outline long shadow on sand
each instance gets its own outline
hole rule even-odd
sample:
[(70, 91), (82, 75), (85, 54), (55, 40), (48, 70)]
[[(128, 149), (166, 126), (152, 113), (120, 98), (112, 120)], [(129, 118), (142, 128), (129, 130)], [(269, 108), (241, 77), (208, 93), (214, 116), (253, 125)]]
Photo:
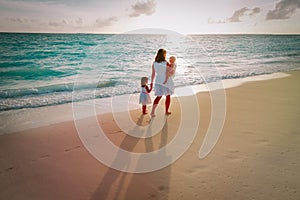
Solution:
[[(160, 170), (152, 172), (139, 174), (135, 173), (131, 173), (121, 172), (111, 168), (108, 168), (108, 170), (103, 177), (98, 187), (92, 196), (91, 200), (116, 200), (149, 199), (168, 199), (168, 193), (171, 169), (171, 165)], [(134, 139), (132, 136), (126, 135), (119, 147), (128, 151), (133, 150), (139, 141), (138, 139)], [(168, 132), (168, 118), (166, 121), (161, 131), (161, 138), (159, 147), (161, 148), (167, 144)], [(154, 150), (153, 146), (153, 142), (151, 138), (147, 138), (145, 141), (145, 147), (147, 153)], [(137, 125), (134, 129), (138, 129), (141, 125), (144, 119), (143, 115), (138, 117)], [(146, 134), (151, 133), (152, 124), (151, 120)], [(121, 154), (118, 153), (113, 161), (116, 162), (120, 159)], [(165, 159), (171, 159), (169, 155), (168, 156), (165, 151)], [(128, 164), (124, 164), (123, 168), (126, 169)], [(142, 163), (137, 163), (136, 167), (137, 166)], [(130, 156), (128, 159), (130, 164)]]

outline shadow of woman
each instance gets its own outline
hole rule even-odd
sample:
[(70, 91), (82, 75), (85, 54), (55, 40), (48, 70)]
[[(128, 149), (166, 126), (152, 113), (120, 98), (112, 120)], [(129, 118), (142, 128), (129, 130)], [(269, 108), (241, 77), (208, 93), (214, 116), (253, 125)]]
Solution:
[[(169, 181), (171, 167), (170, 166), (163, 169), (152, 172), (139, 174), (135, 173), (131, 173), (123, 172), (110, 168), (108, 170), (103, 177), (99, 185), (90, 200), (99, 200), (110, 199), (114, 200), (121, 199), (144, 199), (153, 198), (155, 199), (159, 196), (167, 197), (168, 193)], [(125, 149), (129, 151), (133, 150), (134, 148), (140, 140), (133, 137), (127, 134), (120, 145), (120, 149)], [(161, 138), (160, 147), (167, 145), (168, 131), (168, 124), (167, 119), (161, 131)], [(151, 138), (147, 138), (145, 141), (145, 148), (147, 152), (153, 151), (153, 143)], [(144, 115), (142, 115), (138, 118), (137, 125), (132, 132), (136, 132), (141, 126), (144, 119)], [(150, 121), (146, 134), (151, 134), (152, 126), (152, 122)], [(130, 157), (128, 157), (128, 163), (124, 163), (123, 169), (126, 169), (130, 164)], [(121, 154), (118, 153), (113, 161), (117, 163), (120, 158)], [(166, 154), (166, 160), (168, 157)], [(136, 166), (139, 164), (137, 162)]]
[[(168, 199), (168, 195), (170, 182), (171, 167), (170, 165), (160, 170), (142, 174), (135, 174), (131, 179), (131, 184), (127, 187), (126, 194), (123, 199)], [(161, 131), (161, 133), (159, 149), (167, 145), (168, 141), (167, 142), (168, 136), (168, 118), (166, 118), (164, 125)], [(153, 142), (151, 137), (145, 139), (145, 146), (146, 152), (154, 151)], [(152, 123), (151, 120), (147, 131), (147, 135), (150, 136), (152, 133)], [(166, 155), (168, 154), (165, 150), (163, 160), (172, 160), (170, 155)]]

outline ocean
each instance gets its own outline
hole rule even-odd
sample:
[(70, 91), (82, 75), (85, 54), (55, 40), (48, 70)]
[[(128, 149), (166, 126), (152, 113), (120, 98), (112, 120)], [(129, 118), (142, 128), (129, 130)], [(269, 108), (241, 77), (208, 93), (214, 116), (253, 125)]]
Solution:
[(94, 99), (103, 99), (119, 95), (140, 93), (140, 77), (145, 76), (151, 77), (151, 65), (158, 49), (164, 47), (167, 51), (167, 57), (173, 55), (177, 57), (177, 69), (174, 81), (177, 88), (190, 85), (201, 85), (218, 80), (231, 79), (237, 79), (294, 70), (300, 68), (300, 35), (187, 35), (173, 34), (169, 35), (159, 34), (74, 34), (0, 33), (0, 113), (4, 112), (53, 106), (62, 105), (74, 102), (81, 102)]

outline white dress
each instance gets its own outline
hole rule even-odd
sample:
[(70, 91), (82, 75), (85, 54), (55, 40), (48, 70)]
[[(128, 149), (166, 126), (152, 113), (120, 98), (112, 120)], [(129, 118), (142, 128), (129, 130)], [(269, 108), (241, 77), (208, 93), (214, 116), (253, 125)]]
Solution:
[(139, 104), (145, 105), (153, 103), (151, 101), (151, 98), (145, 87), (143, 87), (142, 86), (139, 100)]
[(166, 63), (165, 61), (160, 63), (156, 62), (153, 63), (155, 72), (156, 72), (155, 81), (155, 96), (163, 96), (172, 95), (174, 92), (174, 83), (172, 78), (169, 78), (167, 83), (165, 84), (163, 84), (164, 81), (166, 77), (166, 73), (167, 61)]

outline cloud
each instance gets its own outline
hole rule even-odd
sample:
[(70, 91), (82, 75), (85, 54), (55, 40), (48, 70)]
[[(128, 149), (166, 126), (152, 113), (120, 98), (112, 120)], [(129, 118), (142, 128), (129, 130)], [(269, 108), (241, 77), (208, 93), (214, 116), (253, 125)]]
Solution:
[(253, 16), (257, 14), (260, 13), (261, 9), (258, 7), (254, 7), (256, 8), (253, 8), (251, 13), (248, 15)]
[(245, 16), (247, 16), (251, 17), (259, 13), (260, 13), (261, 9), (257, 7), (256, 7), (252, 9), (248, 8), (249, 7), (245, 7), (235, 11), (232, 16), (226, 19), (222, 19), (216, 20), (209, 18), (208, 21), (209, 24), (217, 24), (228, 23), (241, 22), (241, 18)]
[(156, 3), (155, 0), (148, 0), (144, 1), (138, 1), (136, 4), (132, 5), (132, 12), (128, 15), (131, 17), (137, 17), (143, 14), (148, 15), (146, 16), (152, 15), (155, 11), (156, 7)]
[(13, 23), (22, 23), (20, 24), (24, 23), (27, 23), (29, 20), (26, 18), (21, 18), (17, 17), (15, 18), (8, 18), (7, 20)]
[(298, 0), (282, 0), (276, 4), (275, 9), (269, 11), (267, 14), (265, 19), (268, 20), (277, 20), (288, 19), (294, 14), (296, 10), (300, 8), (300, 1)]
[(69, 26), (68, 22), (65, 20), (61, 20), (63, 21), (49, 21), (48, 25), (52, 27), (64, 27)]
[(228, 17), (228, 22), (241, 22), (240, 18), (244, 16), (245, 14), (249, 9), (250, 8), (245, 7), (243, 8), (242, 8), (238, 10), (235, 11), (233, 15), (229, 18)]
[(227, 23), (226, 20), (215, 20), (211, 18), (209, 18), (208, 21), (209, 24), (218, 24)]
[(96, 26), (98, 27), (102, 27), (111, 26), (113, 23), (118, 21), (118, 18), (114, 16), (107, 18), (98, 18), (96, 21)]
[(50, 27), (57, 28), (74, 28), (83, 26), (81, 25), (83, 24), (78, 23), (78, 19), (80, 21), (81, 18), (73, 20), (71, 20), (63, 19), (59, 21), (49, 21), (48, 24)]
[(79, 18), (75, 20), (75, 23), (78, 25), (82, 25), (83, 23), (83, 19), (81, 18)]
[(4, 19), (9, 23), (12, 24), (23, 24), (25, 25), (36, 24), (39, 22), (35, 19), (33, 19), (18, 17), (12, 17)]

